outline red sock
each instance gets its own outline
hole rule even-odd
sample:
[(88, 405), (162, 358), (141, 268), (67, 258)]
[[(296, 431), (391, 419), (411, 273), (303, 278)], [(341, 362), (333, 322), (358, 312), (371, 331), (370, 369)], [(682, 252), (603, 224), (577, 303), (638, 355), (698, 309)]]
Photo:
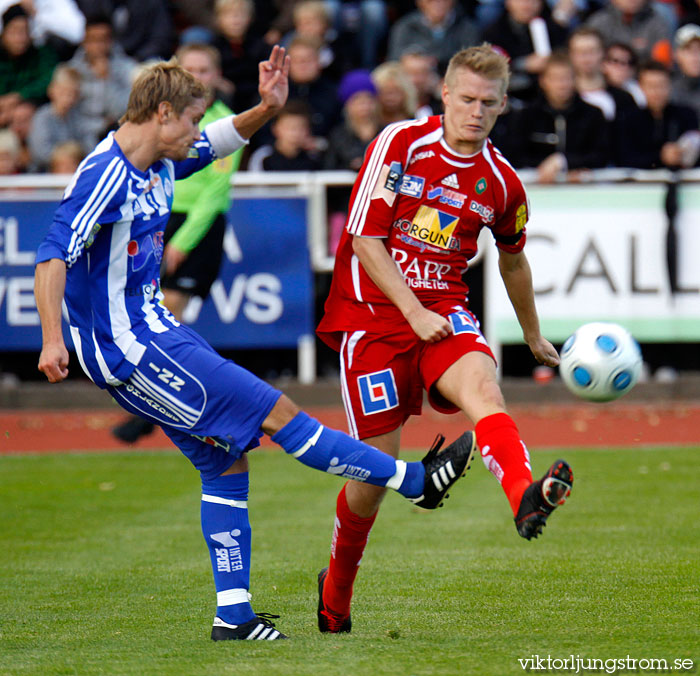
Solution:
[(346, 497), (346, 484), (338, 494), (336, 516), (331, 549), (331, 555), (328, 573), (323, 586), (323, 603), (326, 608), (336, 614), (345, 617), (349, 615), (354, 583), (368, 538), (377, 513), (367, 518), (362, 518), (350, 511)]
[(513, 420), (505, 413), (497, 413), (486, 417), (479, 421), (475, 428), (477, 439), (485, 465), (499, 481), (509, 501), (512, 511), (516, 516), (522, 496), (525, 490), (533, 482), (529, 455), (526, 447)]

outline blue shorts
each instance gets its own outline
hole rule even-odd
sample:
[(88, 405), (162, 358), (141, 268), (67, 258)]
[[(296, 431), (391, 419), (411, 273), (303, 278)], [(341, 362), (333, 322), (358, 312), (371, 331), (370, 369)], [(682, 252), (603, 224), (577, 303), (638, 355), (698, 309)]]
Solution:
[(197, 334), (187, 327), (181, 326), (156, 335), (148, 344), (146, 351), (127, 382), (119, 387), (107, 387), (110, 394), (126, 410), (159, 425), (201, 473), (204, 480), (214, 478), (230, 467), (246, 451), (257, 446), (263, 433), (261, 426), (282, 393), (233, 362), (222, 358)]

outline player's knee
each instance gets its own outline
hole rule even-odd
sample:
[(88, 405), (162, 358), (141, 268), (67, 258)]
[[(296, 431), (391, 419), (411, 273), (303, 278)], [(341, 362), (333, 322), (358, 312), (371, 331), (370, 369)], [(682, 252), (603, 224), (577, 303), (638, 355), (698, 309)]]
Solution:
[(271, 436), (280, 430), (296, 416), (300, 410), (298, 406), (286, 395), (282, 394), (279, 398), (270, 412), (262, 424), (262, 428), (265, 433)]
[(500, 388), (496, 380), (484, 374), (473, 374), (466, 386), (457, 390), (452, 401), (474, 421), (492, 413), (505, 410), (505, 401)]
[(498, 383), (490, 379), (485, 379), (480, 385), (479, 392), (481, 401), (485, 404), (497, 407), (505, 407), (505, 401), (502, 392)]

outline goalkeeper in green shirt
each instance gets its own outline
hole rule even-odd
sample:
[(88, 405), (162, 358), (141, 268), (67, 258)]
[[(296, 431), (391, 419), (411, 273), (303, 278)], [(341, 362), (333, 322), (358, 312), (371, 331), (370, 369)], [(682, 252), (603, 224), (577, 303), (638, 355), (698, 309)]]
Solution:
[[(187, 178), (175, 182), (172, 212), (164, 234), (164, 248), (161, 269), (161, 287), (165, 296), (164, 304), (180, 322), (184, 309), (192, 296), (207, 297), (211, 286), (218, 276), (222, 255), (226, 222), (225, 217), (230, 205), (230, 178), (240, 163), (242, 149), (232, 155), (217, 161)], [(199, 127), (231, 114), (229, 107), (214, 98), (214, 84), (220, 74), (220, 54), (211, 46), (190, 44), (180, 48), (176, 56), (182, 67), (209, 87), (208, 107)], [(112, 429), (114, 436), (127, 443), (132, 443), (153, 431), (153, 425), (142, 418), (134, 416)]]

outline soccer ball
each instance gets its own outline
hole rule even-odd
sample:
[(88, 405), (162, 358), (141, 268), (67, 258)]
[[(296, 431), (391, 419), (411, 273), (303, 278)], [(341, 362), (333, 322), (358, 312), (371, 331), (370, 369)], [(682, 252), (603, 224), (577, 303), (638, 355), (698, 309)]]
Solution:
[(578, 396), (588, 400), (600, 402), (610, 401), (620, 397), (630, 390), (638, 380), (642, 365), (642, 355), (638, 343), (626, 329), (614, 323), (594, 322), (580, 326), (564, 343), (561, 352), (560, 374), (568, 389)]

